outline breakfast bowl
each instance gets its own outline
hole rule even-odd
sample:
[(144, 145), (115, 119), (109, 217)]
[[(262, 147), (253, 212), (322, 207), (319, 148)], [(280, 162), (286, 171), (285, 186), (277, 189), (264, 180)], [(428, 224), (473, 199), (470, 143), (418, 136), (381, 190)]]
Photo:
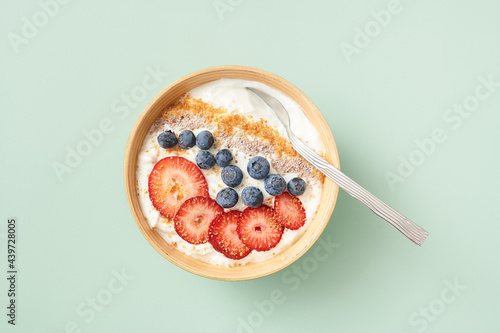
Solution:
[[(324, 148), (322, 155), (330, 163), (337, 168), (341, 168), (335, 141), (326, 121), (316, 107), (307, 96), (292, 84), (278, 76), (260, 69), (241, 66), (219, 66), (198, 71), (190, 74), (174, 82), (161, 91), (146, 107), (137, 120), (132, 130), (127, 143), (124, 160), (124, 173), (126, 194), (131, 211), (137, 225), (145, 238), (161, 255), (179, 267), (197, 275), (214, 279), (233, 281), (254, 279), (274, 273), (286, 267), (302, 256), (317, 240), (328, 223), (336, 203), (339, 187), (326, 177), (322, 177), (322, 190), (315, 209), (307, 224), (307, 229), (289, 244), (264, 260), (226, 266), (207, 262), (180, 250), (178, 244), (171, 242), (152, 226), (145, 214), (145, 208), (141, 206), (140, 194), (144, 196), (148, 189), (142, 189), (139, 194), (139, 184), (145, 180), (138, 179), (138, 165), (143, 144), (159, 119), (168, 115), (169, 106), (174, 105), (187, 93), (198, 87), (223, 79), (233, 79), (249, 81), (266, 86), (283, 95), (297, 105), (299, 112), (303, 113), (315, 130)], [(266, 125), (266, 120), (259, 122)]]

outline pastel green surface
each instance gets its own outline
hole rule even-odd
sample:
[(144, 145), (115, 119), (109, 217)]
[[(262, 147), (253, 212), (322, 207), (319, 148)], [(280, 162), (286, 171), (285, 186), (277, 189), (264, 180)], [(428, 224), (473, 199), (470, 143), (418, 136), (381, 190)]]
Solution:
[[(18, 218), (18, 314), (15, 328), (7, 323), (7, 280), (0, 281), (1, 332), (389, 332), (499, 332), (500, 285), (498, 189), (500, 102), (500, 1), (380, 1), (233, 1), (76, 1), (55, 5), (53, 0), (32, 1), (4, 1), (0, 15), (1, 194), (0, 267), (7, 271), (6, 237), (8, 217)], [(423, 248), (418, 248), (341, 190), (333, 216), (320, 239), (301, 259), (285, 270), (253, 281), (231, 283), (200, 278), (173, 265), (156, 252), (142, 236), (129, 211), (123, 184), (123, 158), (126, 140), (138, 116), (149, 101), (166, 85), (195, 70), (226, 64), (253, 66), (278, 74), (305, 92), (323, 113), (336, 139), (344, 172), (430, 232)], [(85, 137), (83, 133), (100, 127), (107, 130), (101, 141), (97, 135), (86, 156), (59, 180), (53, 168), (54, 162), (66, 163), (67, 147), (75, 150)], [(144, 78), (154, 70), (161, 72), (141, 90)], [(137, 99), (128, 105), (121, 99), (134, 92)], [(392, 188), (386, 178), (389, 172), (394, 182)], [(52, 16), (40, 14), (43, 6)]]

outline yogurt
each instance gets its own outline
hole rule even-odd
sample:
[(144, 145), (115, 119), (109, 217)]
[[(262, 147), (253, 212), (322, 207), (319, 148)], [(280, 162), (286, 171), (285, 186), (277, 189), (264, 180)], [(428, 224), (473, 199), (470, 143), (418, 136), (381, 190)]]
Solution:
[[(142, 211), (150, 227), (160, 234), (166, 241), (185, 254), (213, 265), (229, 267), (264, 261), (282, 252), (296, 242), (308, 228), (320, 204), (323, 184), (323, 176), (293, 151), (289, 145), (285, 129), (268, 105), (245, 87), (257, 88), (278, 99), (285, 107), (290, 115), (292, 130), (299, 138), (320, 155), (324, 155), (325, 151), (320, 135), (296, 103), (286, 95), (259, 82), (235, 79), (220, 79), (200, 86), (190, 91), (181, 98), (180, 104), (167, 107), (163, 116), (152, 126), (142, 145), (137, 164), (137, 193)], [(195, 157), (200, 150), (196, 146), (187, 150), (179, 149), (163, 149), (158, 145), (157, 136), (165, 130), (171, 130), (177, 134), (186, 129), (192, 130), (195, 135), (204, 130), (208, 130), (214, 133), (216, 143), (209, 151), (215, 155), (221, 149), (228, 148), (234, 156), (231, 163), (240, 167), (244, 174), (242, 183), (235, 188), (240, 197), (239, 202), (230, 210), (242, 210), (246, 207), (241, 200), (241, 191), (248, 186), (258, 187), (264, 195), (264, 203), (272, 207), (274, 198), (265, 191), (263, 181), (251, 178), (246, 171), (248, 161), (255, 155), (264, 156), (271, 164), (270, 173), (280, 174), (287, 182), (298, 175), (307, 182), (306, 192), (299, 197), (306, 211), (306, 224), (298, 230), (285, 229), (281, 240), (274, 249), (263, 252), (253, 251), (243, 259), (237, 260), (230, 259), (215, 250), (210, 243), (194, 245), (187, 242), (177, 235), (172, 222), (160, 215), (151, 202), (148, 191), (148, 177), (155, 164), (164, 157), (174, 155), (181, 156), (195, 163)], [(201, 170), (207, 180), (210, 196), (214, 199), (219, 191), (226, 186), (222, 181), (220, 175), (222, 168), (215, 166), (208, 170)], [(221, 126), (228, 119), (236, 119), (235, 126)], [(200, 108), (206, 111), (200, 112)], [(272, 140), (268, 139), (271, 134)]]

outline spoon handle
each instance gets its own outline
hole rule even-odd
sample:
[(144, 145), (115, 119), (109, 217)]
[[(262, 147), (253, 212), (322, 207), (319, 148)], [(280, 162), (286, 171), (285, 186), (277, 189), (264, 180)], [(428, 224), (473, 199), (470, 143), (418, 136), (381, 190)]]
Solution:
[(428, 236), (428, 232), (418, 226), (376, 197), (322, 158), (295, 136), (291, 134), (290, 139), (293, 148), (303, 157), (340, 187), (367, 207), (413, 242), (420, 247)]

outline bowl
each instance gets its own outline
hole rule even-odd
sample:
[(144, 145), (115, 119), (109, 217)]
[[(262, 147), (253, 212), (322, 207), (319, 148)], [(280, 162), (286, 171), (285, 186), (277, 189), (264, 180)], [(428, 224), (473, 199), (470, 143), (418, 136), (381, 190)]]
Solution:
[(136, 169), (138, 156), (144, 139), (152, 125), (166, 107), (187, 92), (196, 87), (209, 82), (223, 78), (232, 78), (256, 81), (263, 83), (286, 94), (297, 103), (320, 134), (326, 150), (326, 159), (336, 167), (340, 168), (338, 153), (334, 139), (326, 121), (316, 107), (307, 96), (292, 84), (278, 76), (263, 70), (242, 66), (218, 66), (194, 72), (174, 82), (161, 91), (146, 107), (136, 122), (129, 137), (126, 148), (124, 162), (124, 173), (126, 194), (132, 214), (140, 230), (149, 243), (163, 256), (176, 265), (192, 273), (208, 278), (232, 281), (253, 279), (265, 276), (281, 270), (291, 264), (305, 253), (314, 243), (318, 239), (328, 222), (335, 206), (339, 188), (329, 179), (325, 177), (321, 202), (317, 212), (306, 232), (290, 247), (272, 258), (262, 262), (248, 264), (236, 267), (219, 267), (199, 260), (186, 255), (168, 243), (156, 232), (150, 228), (142, 212), (136, 192)]

